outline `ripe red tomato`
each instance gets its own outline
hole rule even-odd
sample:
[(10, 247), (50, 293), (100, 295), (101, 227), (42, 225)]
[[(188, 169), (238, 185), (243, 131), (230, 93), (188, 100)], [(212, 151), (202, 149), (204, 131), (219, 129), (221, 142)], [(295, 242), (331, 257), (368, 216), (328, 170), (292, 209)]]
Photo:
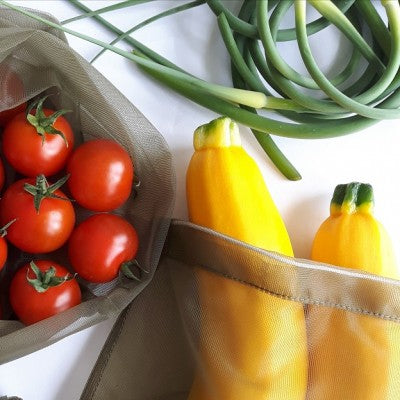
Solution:
[[(24, 324), (29, 325), (54, 315), (81, 303), (81, 292), (77, 282), (63, 266), (48, 260), (39, 260), (34, 263), (40, 272), (37, 276), (31, 264), (27, 264), (18, 270), (12, 280), (10, 286), (10, 303), (12, 308), (17, 316)], [(49, 271), (52, 266), (55, 270), (55, 277), (50, 278), (50, 284), (46, 286), (45, 277), (46, 271)], [(27, 278), (31, 280), (37, 280), (36, 284), (39, 289), (45, 291), (38, 291), (33, 284), (30, 283)], [(68, 276), (68, 280), (64, 280)]]
[[(0, 223), (5, 224), (14, 219), (17, 219), (8, 229), (7, 240), (23, 251), (31, 253), (46, 253), (57, 249), (63, 245), (68, 239), (73, 229), (75, 222), (75, 213), (70, 201), (56, 198), (48, 197), (43, 198), (38, 212), (35, 208), (34, 201), (34, 196), (24, 189), (25, 184), (35, 185), (35, 179), (31, 178), (26, 178), (15, 182), (7, 188), (0, 202)], [(59, 190), (55, 190), (53, 194), (65, 198), (67, 197)]]
[[(43, 136), (39, 134), (34, 126), (28, 121), (24, 112), (22, 112), (14, 117), (6, 126), (3, 135), (3, 140), (2, 144), (4, 155), (7, 160), (14, 169), (25, 176), (32, 177), (42, 174), (46, 176), (50, 176), (55, 174), (61, 170), (65, 165), (74, 145), (74, 137), (73, 132), (68, 122), (63, 116), (59, 116), (52, 125), (57, 130), (63, 133), (65, 141), (60, 134), (48, 133), (49, 129), (47, 129)], [(49, 109), (43, 109), (44, 115), (49, 116), (55, 112)]]
[[(0, 105), (3, 106), (2, 102), (10, 98), (16, 100), (22, 98), (24, 94), (24, 88), (23, 84), (21, 80), (15, 72), (8, 66), (2, 63), (0, 66)], [(0, 112), (0, 127), (3, 127), (17, 114), (24, 111), (26, 108), (26, 104), (25, 102), (13, 108), (4, 110)]]
[(13, 108), (1, 111), (0, 114), (0, 127), (3, 127), (18, 114), (25, 111), (26, 107), (26, 103), (23, 103)]
[(105, 139), (98, 139), (85, 142), (73, 152), (67, 166), (67, 170), (70, 175), (68, 182), (69, 188), (74, 199), (82, 206), (93, 211), (110, 211), (122, 205), (128, 198), (131, 192), (133, 179), (134, 170), (132, 162), (128, 153), (123, 147), (114, 141)]
[(5, 182), (5, 171), (3, 163), (0, 158), (0, 191), (2, 190)]
[(7, 243), (5, 238), (1, 236), (0, 239), (0, 272), (4, 266), (7, 259), (8, 252), (8, 248)]
[(71, 235), (68, 246), (68, 253), (71, 264), (76, 272), (80, 276), (88, 281), (97, 283), (110, 281), (117, 277), (121, 266), (125, 262), (131, 261), (135, 258), (138, 247), (138, 237), (136, 231), (130, 223), (123, 218), (119, 216), (111, 214), (97, 214), (88, 218), (78, 225)]
[(7, 229), (16, 221), (9, 221), (6, 225), (1, 228), (0, 229), (0, 271), (1, 271), (5, 264), (7, 260), (8, 252), (8, 246), (5, 237), (8, 234)]

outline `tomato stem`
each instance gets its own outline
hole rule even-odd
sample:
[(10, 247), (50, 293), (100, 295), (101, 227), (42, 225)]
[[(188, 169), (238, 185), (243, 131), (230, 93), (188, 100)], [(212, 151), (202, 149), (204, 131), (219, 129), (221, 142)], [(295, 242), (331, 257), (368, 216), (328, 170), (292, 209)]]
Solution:
[[(132, 279), (140, 282), (142, 280), (141, 273), (142, 272), (149, 274), (149, 271), (145, 269), (138, 263), (136, 259), (134, 260), (130, 260), (122, 263), (120, 267), (120, 269), (124, 276), (125, 276), (129, 279)], [(139, 270), (139, 275), (135, 274), (132, 267), (134, 267)]]
[(62, 200), (73, 201), (73, 199), (57, 195), (54, 192), (61, 188), (69, 178), (70, 173), (63, 177), (53, 184), (49, 185), (49, 184), (46, 178), (42, 173), (36, 177), (36, 184), (34, 185), (27, 183), (24, 184), (24, 190), (34, 196), (34, 205), (37, 212), (39, 214), (40, 205), (43, 199), (48, 198), (53, 198)]
[(18, 219), (16, 218), (12, 220), (6, 224), (2, 227), (0, 229), (0, 237), (5, 237), (7, 234), (7, 229)]
[(59, 286), (65, 282), (71, 280), (75, 278), (76, 274), (72, 275), (68, 273), (68, 274), (62, 277), (56, 276), (56, 269), (52, 266), (44, 272), (40, 270), (33, 260), (30, 263), (30, 267), (35, 275), (35, 278), (29, 278), (29, 268), (27, 269), (26, 278), (29, 284), (34, 287), (37, 292), (42, 293), (46, 291), (51, 287)]
[[(68, 148), (68, 142), (63, 132), (54, 128), (54, 123), (56, 122), (57, 118), (71, 111), (71, 110), (62, 109), (54, 112), (50, 116), (46, 116), (43, 110), (43, 102), (47, 99), (48, 95), (41, 98), (37, 101), (32, 103), (26, 110), (26, 118), (29, 123), (34, 126), (37, 132), (42, 138), (42, 146), (45, 141), (45, 134), (55, 134), (61, 136), (65, 143)], [(35, 114), (30, 113), (35, 107)]]

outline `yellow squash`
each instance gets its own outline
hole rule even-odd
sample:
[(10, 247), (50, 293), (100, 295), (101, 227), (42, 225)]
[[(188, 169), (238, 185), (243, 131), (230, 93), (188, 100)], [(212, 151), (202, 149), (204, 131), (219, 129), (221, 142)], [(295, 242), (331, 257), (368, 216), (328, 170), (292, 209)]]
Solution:
[[(310, 357), (309, 392), (307, 398), (311, 400), (336, 400), (341, 399), (364, 400), (399, 400), (398, 384), (400, 377), (400, 360), (398, 330), (391, 328), (391, 322), (361, 314), (338, 309), (318, 306), (312, 306), (308, 308)], [(369, 272), (375, 274), (392, 278), (399, 277), (390, 239), (383, 226), (373, 217), (373, 191), (370, 185), (355, 182), (337, 186), (331, 202), (330, 215), (321, 225), (314, 238), (311, 258), (317, 261)]]
[[(189, 396), (189, 400), (276, 400), (281, 399), (304, 400), (307, 383), (307, 354), (304, 310), (301, 304), (270, 295), (238, 282), (199, 269), (195, 274), (198, 282), (201, 311), (201, 326), (197, 373)], [(187, 196), (190, 221), (217, 231), (255, 246), (290, 256), (293, 254), (287, 230), (266, 186), (261, 173), (255, 162), (245, 151), (241, 145), (238, 126), (228, 118), (222, 117), (198, 128), (194, 135), (194, 152), (187, 171)]]
[(323, 223), (316, 234), (313, 244), (311, 258), (325, 263), (362, 270), (379, 275), (394, 278), (398, 277), (397, 267), (391, 242), (385, 229), (380, 222), (376, 220), (373, 214), (373, 190), (371, 185), (355, 182), (343, 185), (338, 185), (334, 192), (330, 208), (330, 215)]
[(258, 247), (278, 252), (293, 257), (293, 252), (287, 230), (266, 186), (261, 173), (256, 163), (245, 151), (241, 145), (240, 135), (237, 125), (227, 117), (222, 117), (198, 128), (194, 134), (194, 145), (195, 151), (191, 159), (187, 173), (187, 196), (189, 216), (190, 221), (217, 231)]

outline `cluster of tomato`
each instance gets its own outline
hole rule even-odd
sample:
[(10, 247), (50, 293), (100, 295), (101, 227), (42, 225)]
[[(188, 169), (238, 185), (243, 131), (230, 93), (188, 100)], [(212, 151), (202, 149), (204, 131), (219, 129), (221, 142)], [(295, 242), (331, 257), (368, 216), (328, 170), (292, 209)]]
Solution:
[[(131, 194), (134, 175), (133, 163), (127, 151), (115, 141), (106, 139), (92, 139), (75, 146), (73, 130), (64, 115), (64, 110), (55, 111), (43, 106), (44, 98), (26, 108), (26, 104), (0, 113), (1, 144), (4, 162), (17, 173), (18, 178), (5, 187), (5, 168), (0, 160), (0, 189), (2, 193), (0, 201), (0, 271), (7, 261), (7, 249), (10, 244), (20, 251), (33, 255), (31, 262), (19, 268), (12, 278), (9, 290), (10, 304), (16, 316), (25, 324), (32, 324), (81, 303), (81, 291), (75, 274), (89, 282), (99, 283), (111, 281), (117, 277), (121, 268), (129, 272), (137, 252), (138, 238), (135, 228), (124, 218), (110, 212), (124, 204)], [(65, 245), (67, 249), (69, 262), (74, 273), (51, 259), (51, 253)], [(76, 205), (94, 212), (80, 223), (76, 223)], [(66, 175), (55, 182), (49, 182), (56, 175)]]

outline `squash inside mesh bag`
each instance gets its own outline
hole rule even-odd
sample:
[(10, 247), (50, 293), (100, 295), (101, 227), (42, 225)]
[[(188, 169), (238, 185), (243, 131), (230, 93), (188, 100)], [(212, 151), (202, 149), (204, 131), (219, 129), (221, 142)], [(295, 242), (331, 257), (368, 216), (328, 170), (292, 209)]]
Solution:
[[(160, 263), (152, 280), (142, 293), (119, 317), (101, 353), (80, 400), (105, 400), (115, 397), (121, 400), (251, 399), (364, 400), (396, 400), (400, 398), (400, 282), (366, 273), (288, 257), (258, 249), (205, 228), (181, 221), (172, 221)], [(308, 373), (306, 393), (296, 392), (297, 383), (296, 374), (286, 375), (283, 353), (301, 354), (307, 345)], [(294, 327), (288, 309), (304, 305), (307, 335), (306, 343), (296, 341), (288, 342)], [(281, 337), (267, 337), (264, 343), (255, 339), (265, 323), (271, 326), (271, 321), (279, 325), (270, 330), (282, 332)], [(230, 293), (237, 291), (237, 300), (242, 302), (234, 318), (230, 318), (236, 308), (232, 296), (224, 295), (229, 287)], [(193, 389), (196, 380), (201, 379), (202, 389), (193, 396)], [(247, 349), (251, 359), (238, 359), (234, 355), (243, 355), (243, 348)], [(236, 343), (238, 350), (235, 354), (231, 343)], [(337, 371), (332, 371), (331, 364), (337, 366)], [(244, 304), (248, 304), (247, 311), (243, 312)], [(242, 365), (253, 366), (252, 371)], [(272, 300), (278, 305), (271, 308)], [(303, 380), (300, 369), (298, 379)]]

